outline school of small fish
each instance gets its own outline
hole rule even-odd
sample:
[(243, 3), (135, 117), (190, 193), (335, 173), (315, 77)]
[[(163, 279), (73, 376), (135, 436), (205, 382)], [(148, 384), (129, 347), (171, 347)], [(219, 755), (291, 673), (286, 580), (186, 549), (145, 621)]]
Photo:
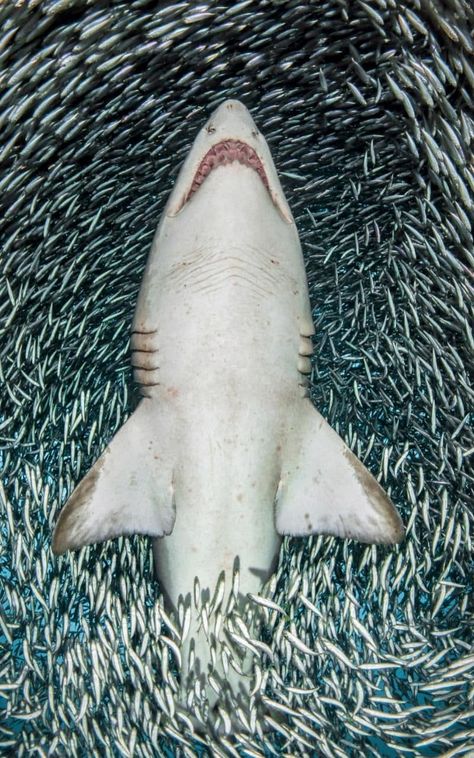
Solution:
[[(76, 0), (12, 0), (0, 7), (0, 240), (1, 244), (0, 459), (0, 754), (19, 756), (328, 756), (474, 756), (473, 437), (472, 433), (474, 137), (474, 11), (470, 0), (323, 0), (319, 2), (238, 0), (231, 4), (134, 0), (106, 5)], [(228, 705), (213, 733), (206, 729), (206, 702), (198, 684), (189, 693), (187, 710), (176, 704), (177, 665), (190, 618), (168, 616), (154, 580), (149, 539), (138, 537), (113, 541), (55, 559), (50, 548), (53, 526), (68, 495), (139, 400), (129, 361), (130, 321), (154, 230), (181, 162), (204, 119), (225, 97), (243, 100), (266, 135), (299, 230), (306, 261), (316, 330), (311, 392), (314, 403), (390, 493), (408, 530), (400, 547), (369, 546), (333, 538), (285, 539), (275, 576), (243, 613), (225, 617), (218, 599), (199, 610), (209, 632), (226, 623), (232, 643), (218, 652), (226, 666), (237, 665), (244, 651), (255, 661), (251, 697)], [(264, 619), (257, 637), (250, 620), (257, 612)]]

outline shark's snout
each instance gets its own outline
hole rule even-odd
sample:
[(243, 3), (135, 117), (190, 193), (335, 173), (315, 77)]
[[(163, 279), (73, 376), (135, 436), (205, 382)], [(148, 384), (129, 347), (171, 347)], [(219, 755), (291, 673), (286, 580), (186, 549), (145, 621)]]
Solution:
[(233, 99), (228, 99), (221, 104), (212, 114), (206, 126), (207, 133), (220, 136), (224, 139), (230, 138), (247, 142), (258, 139), (259, 133), (255, 123), (250, 113), (245, 106), (240, 101)]

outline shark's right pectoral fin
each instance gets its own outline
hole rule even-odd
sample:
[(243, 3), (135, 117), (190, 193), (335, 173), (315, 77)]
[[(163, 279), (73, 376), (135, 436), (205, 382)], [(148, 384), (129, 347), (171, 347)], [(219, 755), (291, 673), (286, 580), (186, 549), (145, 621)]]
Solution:
[(302, 401), (300, 423), (295, 425), (283, 459), (283, 468), (276, 503), (276, 527), (279, 534), (299, 536), (319, 533), (355, 539), (367, 543), (397, 543), (404, 537), (403, 524), (397, 511), (387, 495), (375, 479), (308, 400)]
[(169, 453), (170, 445), (170, 430), (148, 411), (147, 400), (143, 400), (132, 415), (117, 433), (94, 465), (74, 490), (61, 512), (53, 536), (53, 552), (57, 554), (93, 543), (128, 534), (139, 533), (157, 537), (169, 534), (174, 527), (175, 513), (173, 498), (172, 463)]

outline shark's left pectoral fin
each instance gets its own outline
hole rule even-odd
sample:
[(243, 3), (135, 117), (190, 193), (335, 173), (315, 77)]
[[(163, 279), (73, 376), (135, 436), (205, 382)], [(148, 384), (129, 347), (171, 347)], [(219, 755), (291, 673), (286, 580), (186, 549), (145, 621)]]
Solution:
[(165, 421), (151, 414), (146, 400), (142, 400), (139, 406), (111, 441), (97, 461), (74, 490), (61, 512), (53, 536), (53, 552), (58, 554), (90, 544), (128, 534), (139, 533), (160, 537), (170, 533), (174, 525), (175, 513), (173, 498), (172, 463), (170, 456), (172, 433)]
[(291, 433), (283, 459), (282, 474), (276, 500), (276, 529), (282, 535), (302, 536), (319, 533), (354, 539), (368, 543), (395, 543), (403, 540), (404, 528), (399, 515), (390, 499), (375, 479), (325, 420), (314, 408), (308, 399), (302, 402), (300, 421)]

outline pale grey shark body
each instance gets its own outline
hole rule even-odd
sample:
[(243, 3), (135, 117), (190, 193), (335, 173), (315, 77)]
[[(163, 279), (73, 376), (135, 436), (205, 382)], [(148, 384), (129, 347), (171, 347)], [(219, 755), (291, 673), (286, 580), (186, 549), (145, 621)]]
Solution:
[[(371, 542), (397, 543), (404, 535), (400, 518), (384, 491), (317, 411), (308, 398), (307, 383), (314, 332), (303, 259), (295, 223), (283, 193), (268, 147), (245, 107), (237, 101), (226, 101), (215, 111), (194, 142), (160, 221), (146, 268), (133, 322), (132, 357), (136, 380), (142, 385), (143, 400), (65, 504), (54, 534), (53, 549), (57, 553), (124, 534), (141, 533), (153, 536), (157, 576), (174, 608), (180, 595), (192, 593), (195, 578), (212, 592), (223, 571), (229, 588), (236, 557), (240, 566), (240, 593), (257, 593), (273, 569), (283, 535), (331, 534)], [(207, 656), (198, 645), (197, 651), (207, 665)]]

